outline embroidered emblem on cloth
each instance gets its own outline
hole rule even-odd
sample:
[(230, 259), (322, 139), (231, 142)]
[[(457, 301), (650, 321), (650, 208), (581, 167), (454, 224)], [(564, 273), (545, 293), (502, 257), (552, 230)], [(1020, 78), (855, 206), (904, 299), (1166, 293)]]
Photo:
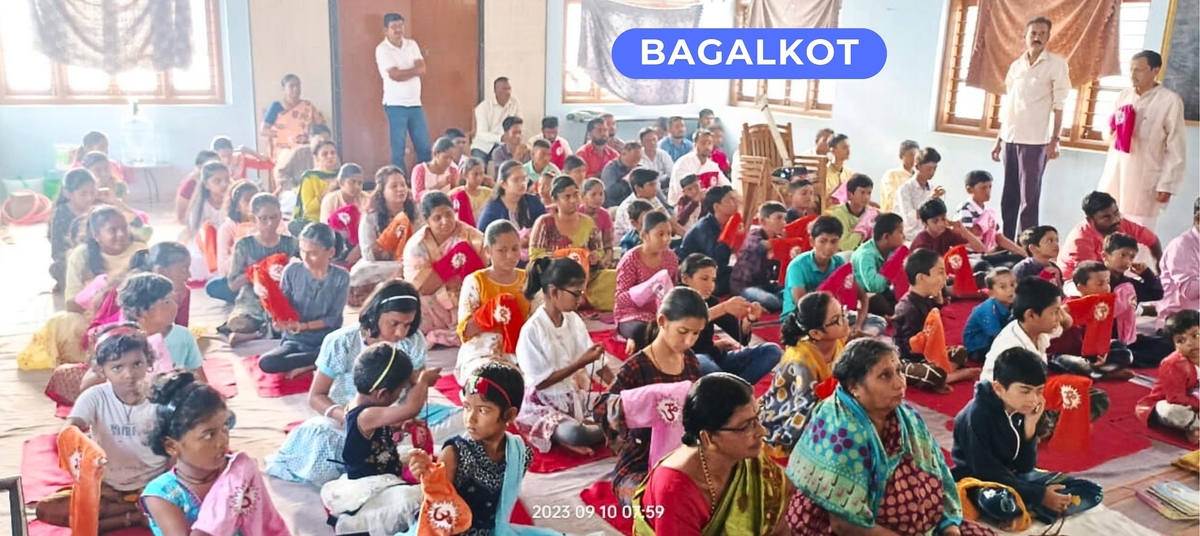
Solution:
[(269, 275), (271, 279), (278, 282), (281, 281), (283, 271), (285, 266), (281, 264), (272, 264), (269, 269)]
[(236, 488), (230, 498), (230, 506), (236, 515), (244, 515), (252, 511), (259, 500), (259, 492), (257, 488), (251, 485), (243, 485)]
[(493, 312), (493, 317), (497, 323), (504, 324), (508, 324), (511, 319), (511, 312), (508, 307), (502, 305), (498, 305)]
[(949, 263), (952, 269), (956, 271), (962, 268), (962, 260), (960, 256), (956, 255), (949, 258)]
[(1111, 312), (1109, 306), (1105, 303), (1098, 303), (1093, 312), (1094, 319), (1097, 321), (1101, 321), (1107, 318)]
[(674, 424), (680, 417), (681, 409), (677, 401), (671, 398), (663, 398), (659, 400), (656, 408), (659, 415), (665, 422)]
[(1073, 386), (1067, 385), (1063, 385), (1061, 388), (1061, 393), (1063, 401), (1063, 406), (1064, 410), (1070, 410), (1077, 409), (1081, 403), (1081, 397), (1078, 391)]
[(850, 289), (854, 286), (854, 281), (852, 273), (844, 279), (843, 287), (846, 289)]
[(465, 265), (466, 259), (465, 254), (460, 252), (455, 254), (452, 258), (451, 261), (452, 266), (456, 269), (461, 269)]
[(427, 512), (429, 521), (433, 525), (435, 529), (448, 531), (452, 529), (459, 514), (454, 504), (446, 501), (440, 501), (430, 503)]

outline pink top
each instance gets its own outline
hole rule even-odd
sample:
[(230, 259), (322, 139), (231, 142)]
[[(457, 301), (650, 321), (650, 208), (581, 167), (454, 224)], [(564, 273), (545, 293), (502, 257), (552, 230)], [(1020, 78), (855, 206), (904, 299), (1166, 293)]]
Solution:
[(1200, 232), (1193, 226), (1170, 242), (1166, 247), (1159, 266), (1164, 293), (1164, 298), (1158, 302), (1158, 326), (1160, 327), (1169, 315), (1186, 308), (1193, 308), (1200, 298)]
[(448, 193), (452, 189), (458, 185), (458, 170), (452, 165), (447, 168), (442, 174), (435, 174), (429, 170), (428, 163), (421, 163), (414, 167), (412, 174), (411, 181), (414, 198), (418, 203), (425, 191), (436, 190)]
[(640, 503), (644, 509), (661, 515), (645, 516), (645, 522), (652, 528), (662, 525), (663, 529), (669, 528), (671, 534), (702, 534), (711, 517), (710, 505), (693, 479), (677, 469), (660, 466), (650, 472), (645, 483), (645, 489)]
[(673, 450), (680, 446), (683, 433), (682, 413), (685, 399), (692, 380), (663, 384), (653, 384), (637, 388), (624, 390), (620, 393), (625, 422), (628, 428), (651, 428), (651, 438), (648, 465), (653, 466)]
[(218, 265), (217, 274), (221, 277), (228, 277), (233, 255), (233, 248), (237, 241), (251, 233), (254, 227), (252, 223), (237, 223), (227, 217), (217, 231), (217, 261)]
[(1126, 153), (1130, 153), (1131, 145), (1136, 123), (1136, 112), (1132, 104), (1126, 104), (1117, 109), (1110, 118), (1110, 128), (1113, 132), (1114, 138), (1113, 149)]
[(1197, 367), (1190, 362), (1180, 352), (1174, 352), (1163, 360), (1158, 367), (1158, 378), (1149, 395), (1138, 401), (1135, 407), (1135, 413), (1143, 422), (1148, 418), (1158, 401), (1164, 400), (1171, 404), (1181, 405), (1200, 411), (1200, 398), (1195, 394), (1200, 385), (1197, 374)]
[(623, 255), (618, 262), (617, 269), (616, 293), (613, 312), (617, 323), (633, 321), (653, 322), (657, 313), (657, 307), (652, 301), (643, 306), (639, 307), (630, 296), (630, 289), (639, 284), (650, 279), (657, 271), (665, 269), (673, 282), (678, 278), (678, 260), (676, 254), (669, 249), (662, 250), (659, 268), (650, 268), (641, 260), (640, 253), (643, 246), (639, 245)]
[(285, 522), (274, 506), (255, 461), (243, 452), (237, 452), (230, 460), (226, 469), (213, 485), (201, 504), (199, 516), (192, 526), (192, 531), (202, 531), (209, 534), (240, 534), (244, 536), (291, 536)]
[(1116, 286), (1113, 290), (1114, 298), (1114, 315), (1116, 338), (1127, 345), (1133, 343), (1137, 337), (1137, 326), (1136, 328), (1138, 301), (1136, 291), (1132, 283), (1126, 282)]
[[(1069, 233), (1066, 240), (1062, 243), (1058, 263), (1062, 271), (1063, 279), (1067, 280), (1071, 279), (1074, 269), (1080, 263), (1088, 260), (1103, 261), (1102, 256), (1104, 236), (1085, 220), (1075, 226)], [(1117, 231), (1132, 237), (1140, 244), (1149, 247), (1157, 242), (1157, 238), (1152, 231), (1127, 219), (1123, 219)]]

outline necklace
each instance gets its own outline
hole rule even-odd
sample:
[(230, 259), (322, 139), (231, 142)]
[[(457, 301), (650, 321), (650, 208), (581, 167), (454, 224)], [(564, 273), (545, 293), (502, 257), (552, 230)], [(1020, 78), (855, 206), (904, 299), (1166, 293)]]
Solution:
[(193, 485), (203, 485), (208, 484), (216, 480), (220, 473), (221, 469), (214, 470), (209, 474), (202, 478), (198, 479), (193, 478), (176, 469), (175, 474), (186, 483)]
[(715, 491), (710, 474), (706, 458), (703, 451), (702, 445), (698, 450), (699, 455), (707, 489), (709, 493), (710, 513), (715, 512), (716, 502), (716, 496)]

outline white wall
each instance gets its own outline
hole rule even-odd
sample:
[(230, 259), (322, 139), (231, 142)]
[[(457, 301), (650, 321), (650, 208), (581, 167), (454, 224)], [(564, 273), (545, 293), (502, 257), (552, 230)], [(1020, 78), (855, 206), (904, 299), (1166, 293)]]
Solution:
[[(484, 6), (484, 46), (483, 55), (484, 77), (482, 81), (486, 98), (493, 97), (492, 83), (497, 77), (504, 76), (508, 77), (513, 88), (513, 94), (522, 106), (525, 137), (537, 135), (546, 107), (546, 71), (536, 67), (547, 64), (546, 37), (547, 33), (546, 14), (547, 0), (488, 0)], [(471, 125), (463, 125), (465, 131)]]

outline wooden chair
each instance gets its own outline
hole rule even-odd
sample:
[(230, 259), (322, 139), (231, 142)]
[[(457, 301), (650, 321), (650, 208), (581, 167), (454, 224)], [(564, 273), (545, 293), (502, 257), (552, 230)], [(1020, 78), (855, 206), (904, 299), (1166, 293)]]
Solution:
[(741, 211), (744, 223), (752, 221), (762, 203), (766, 202), (769, 195), (771, 180), (770, 171), (766, 166), (766, 158), (761, 156), (747, 156), (743, 153), (739, 158), (741, 173), (742, 201)]
[(783, 166), (785, 162), (790, 162), (794, 156), (792, 146), (792, 128), (790, 124), (783, 125), (778, 127), (779, 133), (789, 154), (780, 156), (778, 148), (770, 131), (770, 126), (766, 124), (751, 125), (744, 122), (742, 135), (739, 147), (739, 151), (742, 156), (754, 156), (766, 158), (765, 165), (769, 175), (770, 170)]
[(829, 159), (827, 156), (807, 155), (798, 155), (791, 158), (791, 165), (794, 167), (804, 166), (808, 169), (810, 179), (813, 183), (815, 192), (814, 199), (818, 206), (817, 214), (823, 213), (828, 209), (833, 207), (825, 207), (823, 202), (826, 198), (825, 186)]

